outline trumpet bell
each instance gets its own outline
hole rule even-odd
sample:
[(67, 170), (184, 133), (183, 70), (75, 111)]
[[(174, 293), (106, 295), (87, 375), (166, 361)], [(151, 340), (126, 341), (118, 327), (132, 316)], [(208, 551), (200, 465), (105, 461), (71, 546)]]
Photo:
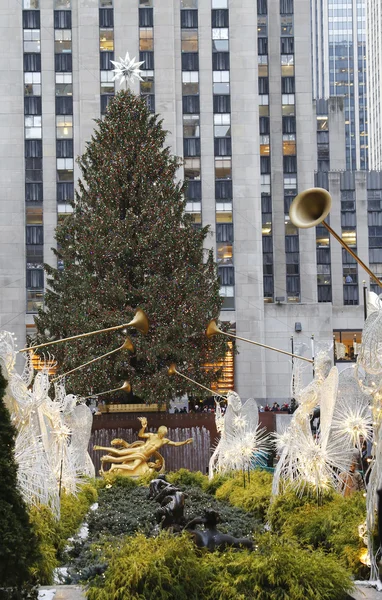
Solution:
[(219, 329), (217, 325), (216, 320), (212, 319), (209, 323), (206, 330), (206, 336), (209, 338), (217, 334), (222, 333), (220, 329)]
[(120, 390), (126, 392), (126, 393), (130, 393), (131, 391), (131, 386), (129, 382), (127, 381), (125, 381), (121, 387)]
[(327, 190), (320, 188), (311, 188), (302, 192), (296, 196), (291, 205), (289, 213), (290, 219), (295, 226), (299, 228), (310, 228), (318, 225), (326, 218), (330, 211), (332, 202), (331, 196)]
[(168, 375), (171, 376), (175, 375), (176, 373), (176, 365), (175, 363), (171, 363), (168, 369)]
[(148, 334), (149, 326), (149, 321), (145, 313), (142, 309), (137, 309), (136, 313), (132, 321), (127, 324), (128, 327), (132, 327), (134, 328), (144, 335)]
[(130, 339), (130, 338), (127, 337), (121, 349), (123, 350), (127, 350), (131, 353), (133, 354), (135, 352), (135, 348), (134, 345)]

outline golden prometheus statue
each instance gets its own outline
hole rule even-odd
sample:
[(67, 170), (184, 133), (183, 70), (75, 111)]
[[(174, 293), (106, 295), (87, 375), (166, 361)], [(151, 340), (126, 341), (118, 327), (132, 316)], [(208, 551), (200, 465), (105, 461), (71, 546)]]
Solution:
[[(130, 444), (121, 439), (114, 439), (111, 443), (112, 447), (108, 447), (94, 446), (94, 450), (103, 450), (109, 453), (101, 457), (101, 465), (100, 474), (106, 478), (111, 474), (132, 477), (140, 477), (149, 472), (154, 472), (163, 473), (165, 468), (165, 462), (163, 457), (158, 451), (163, 445), (176, 446), (181, 446), (192, 443), (194, 439), (190, 438), (181, 442), (174, 442), (165, 437), (168, 431), (167, 426), (159, 426), (157, 433), (149, 433), (145, 432), (147, 425), (147, 417), (138, 417), (142, 427), (137, 435), (147, 441), (137, 441)], [(111, 463), (111, 467), (105, 471), (104, 466), (105, 463)]]

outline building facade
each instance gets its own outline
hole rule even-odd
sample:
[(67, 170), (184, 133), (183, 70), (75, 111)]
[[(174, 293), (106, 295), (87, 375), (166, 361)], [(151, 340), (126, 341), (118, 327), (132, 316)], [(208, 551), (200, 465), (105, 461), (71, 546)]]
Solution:
[(382, 31), (381, 27), (382, 19), (382, 8), (381, 3), (377, 0), (368, 0), (367, 5), (367, 80), (368, 84), (367, 89), (368, 98), (369, 124), (369, 152), (370, 168), (376, 170), (382, 170), (382, 106), (381, 83), (382, 61)]
[(351, 170), (364, 170), (370, 168), (368, 164), (368, 142), (366, 44), (366, 6), (369, 0), (311, 0), (313, 76), (314, 99), (325, 99), (335, 96), (342, 96), (344, 100), (346, 143), (346, 169)]
[[(320, 341), (331, 342), (335, 332), (340, 341), (362, 328), (362, 275), (319, 229), (297, 230), (289, 219), (289, 207), (296, 194), (316, 182), (333, 193), (336, 206), (333, 219), (340, 218), (343, 236), (355, 242), (366, 263), (378, 231), (379, 216), (372, 216), (368, 226), (367, 191), (380, 183), (365, 174), (340, 175), (337, 171), (346, 169), (345, 137), (346, 100), (332, 99), (316, 107), (313, 96), (309, 2), (302, 0), (154, 0), (25, 0), (18, 10), (0, 3), (4, 60), (0, 72), (5, 93), (1, 116), (2, 146), (0, 208), (2, 214), (0, 249), (0, 329), (16, 331), (22, 346), (27, 333), (33, 334), (35, 311), (44, 303), (44, 262), (60, 267), (53, 253), (55, 224), (69, 213), (79, 172), (74, 158), (82, 152), (94, 129), (94, 119), (103, 115), (119, 84), (113, 82), (112, 61), (128, 52), (144, 61), (143, 83), (134, 82), (133, 91), (144, 96), (150, 109), (162, 117), (173, 153), (184, 158), (183, 176), (188, 182), (187, 210), (197, 224), (210, 225), (209, 246), (215, 250), (223, 300), (221, 319), (229, 322), (236, 335), (286, 350), (305, 342), (310, 353), (312, 333), (317, 347)], [(291, 363), (286, 356), (238, 341), (234, 373), (231, 359), (227, 375), (242, 398), (255, 397), (260, 403), (290, 398)], [(342, 200), (356, 206), (342, 218)], [(372, 252), (373, 264), (378, 265), (379, 255)]]

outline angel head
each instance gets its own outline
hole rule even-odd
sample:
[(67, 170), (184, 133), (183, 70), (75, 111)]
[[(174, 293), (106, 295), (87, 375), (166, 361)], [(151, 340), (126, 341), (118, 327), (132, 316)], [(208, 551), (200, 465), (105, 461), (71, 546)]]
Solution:
[(240, 411), (242, 407), (242, 402), (240, 397), (237, 393), (233, 392), (229, 392), (227, 396), (227, 404), (232, 407), (232, 409), (236, 412)]
[(317, 355), (314, 362), (315, 368), (316, 378), (323, 380), (327, 377), (331, 368), (332, 364), (331, 357), (324, 351), (320, 351)]

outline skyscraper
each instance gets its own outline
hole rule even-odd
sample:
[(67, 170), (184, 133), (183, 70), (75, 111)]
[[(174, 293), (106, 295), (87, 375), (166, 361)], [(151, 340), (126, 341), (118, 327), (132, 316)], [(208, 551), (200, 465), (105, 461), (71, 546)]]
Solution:
[(381, 84), (382, 62), (382, 6), (380, 0), (368, 0), (367, 5), (367, 55), (368, 59), (367, 64), (368, 91), (369, 133), (369, 151), (370, 169), (382, 170), (382, 105)]
[(313, 81), (314, 97), (326, 99), (332, 96), (344, 96), (344, 102), (346, 129), (346, 168), (351, 170), (368, 169), (368, 133), (367, 110), (366, 61), (366, 0), (311, 0), (312, 14), (312, 44), (313, 66)]

